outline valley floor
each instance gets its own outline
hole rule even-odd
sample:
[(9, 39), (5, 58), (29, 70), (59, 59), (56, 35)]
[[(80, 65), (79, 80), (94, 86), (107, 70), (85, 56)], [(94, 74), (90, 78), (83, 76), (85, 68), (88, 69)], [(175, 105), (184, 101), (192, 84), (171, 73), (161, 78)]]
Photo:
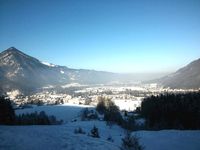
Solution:
[[(117, 126), (111, 126), (113, 127), (106, 126), (106, 123), (102, 121), (79, 121), (67, 123), (63, 125), (47, 126), (0, 126), (0, 149), (5, 150), (40, 150), (46, 149), (47, 150), (65, 150), (120, 150), (121, 140), (124, 136), (124, 130)], [(200, 131), (190, 131), (168, 130), (163, 130), (161, 131), (139, 131), (132, 133), (137, 135), (141, 144), (145, 147), (145, 150), (200, 150)], [(93, 138), (87, 135), (90, 131), (94, 125), (99, 129), (100, 138)], [(80, 127), (87, 133), (85, 134), (75, 134), (73, 129)], [(112, 142), (108, 141), (107, 139), (110, 135), (114, 141)]]

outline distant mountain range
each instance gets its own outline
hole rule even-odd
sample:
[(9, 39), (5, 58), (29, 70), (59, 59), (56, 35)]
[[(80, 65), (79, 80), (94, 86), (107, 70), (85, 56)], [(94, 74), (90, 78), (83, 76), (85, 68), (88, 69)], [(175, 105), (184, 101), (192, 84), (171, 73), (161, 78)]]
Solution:
[[(11, 47), (6, 50), (0, 53), (0, 91), (9, 91), (15, 89), (22, 91), (32, 91), (36, 89), (50, 85), (62, 85), (72, 83), (87, 84), (107, 84), (113, 82), (122, 82), (126, 83), (126, 82), (142, 80), (147, 79), (152, 79), (148, 76), (154, 76), (154, 80), (156, 75), (132, 74), (120, 74), (108, 72), (91, 70), (81, 69), (73, 69), (63, 66), (55, 65), (47, 63), (42, 62), (35, 58), (28, 55), (13, 47)], [(193, 62), (187, 66), (170, 75), (166, 76), (155, 81), (167, 87), (176, 88), (200, 88), (200, 59)]]
[(174, 73), (171, 74), (161, 78), (157, 80), (154, 81), (157, 82), (166, 87), (169, 87), (175, 89), (192, 89), (196, 89), (200, 88), (200, 59), (199, 59), (192, 62), (186, 66), (180, 69)]
[(94, 84), (107, 83), (116, 79), (118, 75), (113, 73), (107, 72), (90, 70), (78, 69), (71, 69), (64, 66), (60, 66), (42, 62), (37, 59), (27, 55), (15, 48), (12, 47), (0, 53), (0, 87), (2, 91), (8, 91), (14, 89), (18, 89), (24, 91), (34, 90), (34, 89), (49, 85), (56, 85), (72, 83), (89, 84)]

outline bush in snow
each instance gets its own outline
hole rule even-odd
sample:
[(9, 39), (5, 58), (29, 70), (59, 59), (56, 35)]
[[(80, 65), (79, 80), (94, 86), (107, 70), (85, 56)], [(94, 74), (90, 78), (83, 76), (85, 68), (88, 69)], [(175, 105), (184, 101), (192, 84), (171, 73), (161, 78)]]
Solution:
[(116, 123), (122, 127), (122, 128), (130, 130), (134, 130), (135, 128), (135, 121), (134, 116), (128, 116), (128, 114), (126, 111), (126, 116), (123, 120), (123, 118), (120, 111), (118, 106), (116, 106), (114, 102), (107, 98), (103, 97), (99, 97), (98, 99), (98, 103), (96, 109), (100, 114), (104, 114), (104, 119), (106, 122), (110, 127), (115, 123)]
[[(120, 112), (119, 108), (110, 100), (109, 102), (108, 100), (107, 108), (104, 115), (104, 120), (108, 122), (114, 122), (120, 125), (122, 124), (123, 120), (123, 119)], [(109, 123), (107, 123), (109, 124), (111, 123)]]
[(0, 124), (9, 125), (10, 125), (14, 124), (15, 120), (15, 113), (11, 104), (11, 101), (10, 100), (5, 98), (6, 97), (1, 96), (0, 99)]
[(81, 115), (81, 119), (82, 121), (87, 120), (93, 120), (98, 118), (98, 116), (95, 110), (90, 110), (87, 108), (86, 108), (82, 110)]
[(98, 97), (98, 103), (96, 107), (96, 109), (100, 114), (104, 114), (107, 108), (106, 107), (106, 98), (102, 97)]
[(82, 131), (84, 130), (80, 127), (74, 130), (75, 135), (76, 134), (85, 134), (85, 131)]
[(119, 107), (117, 107), (113, 101), (110, 101), (112, 100), (104, 97), (98, 97), (98, 103), (96, 109), (100, 114), (104, 114), (104, 120), (107, 121), (108, 126), (109, 125), (113, 125), (111, 124), (116, 123), (120, 125), (121, 125), (123, 121), (123, 119), (120, 112)]
[(127, 131), (125, 136), (122, 140), (122, 145), (121, 150), (143, 150), (144, 149), (139, 143), (139, 138), (136, 136), (131, 135), (131, 133)]
[(114, 141), (112, 137), (112, 136), (109, 135), (107, 139), (107, 141), (111, 142), (115, 142)]
[(91, 130), (90, 135), (91, 136), (95, 138), (100, 138), (98, 129), (95, 125)]
[(121, 126), (125, 129), (132, 131), (136, 129), (135, 120), (134, 116), (127, 116), (125, 120), (124, 118), (122, 125)]

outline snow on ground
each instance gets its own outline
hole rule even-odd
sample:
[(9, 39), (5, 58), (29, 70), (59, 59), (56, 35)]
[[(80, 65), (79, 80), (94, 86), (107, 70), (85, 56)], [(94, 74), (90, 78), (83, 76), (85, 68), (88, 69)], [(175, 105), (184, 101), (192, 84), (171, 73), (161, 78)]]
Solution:
[(41, 62), (41, 63), (50, 67), (55, 67), (55, 65), (51, 63), (45, 62)]
[(119, 108), (121, 110), (133, 111), (138, 107), (141, 105), (141, 100), (133, 100), (129, 99), (125, 100), (119, 99), (115, 99), (113, 100), (114, 102)]
[[(65, 105), (45, 106), (35, 106), (31, 108), (16, 110), (16, 114), (27, 113), (25, 112), (45, 111), (49, 115), (55, 115), (59, 119), (63, 119), (66, 123), (62, 125), (42, 126), (37, 125), (33, 126), (0, 126), (0, 150), (17, 150), (15, 149), (26, 150), (28, 149), (33, 150), (44, 150), (42, 149), (51, 150), (89, 150), (120, 150), (121, 140), (124, 136), (124, 129), (114, 124), (112, 127), (106, 125), (105, 121), (83, 121), (69, 122), (74, 118), (78, 117), (80, 112), (83, 108), (88, 106), (83, 105), (63, 104)], [(162, 130), (160, 131), (142, 131), (132, 132), (139, 138), (139, 142), (145, 147), (145, 150), (200, 150), (200, 130), (194, 131), (166, 130)], [(87, 135), (95, 124), (99, 131), (100, 138), (93, 138)], [(79, 127), (81, 127), (87, 134), (75, 134), (73, 131)], [(111, 135), (113, 142), (106, 140)]]
[[(104, 122), (96, 121), (86, 121), (88, 122), (71, 123), (65, 125), (55, 126), (0, 126), (0, 149), (5, 149), (14, 150), (16, 149), (25, 150), (29, 149), (34, 150), (44, 150), (42, 149), (51, 150), (63, 150), (61, 149), (73, 150), (119, 150), (118, 144), (113, 143), (106, 140), (107, 138), (109, 127), (106, 126)], [(94, 124), (99, 128), (101, 138), (94, 138), (90, 137), (86, 134), (75, 134), (74, 129), (80, 126), (88, 133), (92, 128)], [(117, 126), (111, 130), (114, 136), (119, 136), (119, 130)]]
[(62, 70), (59, 72), (62, 74), (66, 73)]
[[(15, 149), (25, 150), (29, 149), (34, 150), (44, 150), (42, 149), (51, 150), (67, 150), (119, 150), (121, 145), (121, 139), (124, 135), (124, 130), (117, 126), (110, 127), (108, 125), (107, 127), (105, 122), (101, 121), (77, 121), (79, 122), (68, 123), (64, 125), (48, 126), (0, 126), (0, 149), (17, 150)], [(200, 150), (200, 131), (189, 131), (167, 130), (161, 131), (138, 131), (133, 133), (140, 137), (140, 142), (145, 148), (145, 150)], [(87, 135), (90, 131), (94, 125), (99, 128), (100, 138), (93, 138)], [(75, 134), (73, 130), (79, 127), (81, 127), (87, 134)], [(114, 142), (111, 142), (106, 139), (110, 136), (113, 138)]]
[(25, 113), (31, 113), (37, 111), (35, 112), (45, 111), (45, 113), (49, 115), (53, 115), (58, 119), (60, 120), (61, 119), (65, 122), (67, 122), (73, 120), (73, 119), (78, 117), (79, 116), (82, 109), (86, 107), (90, 107), (92, 106), (85, 105), (69, 104), (64, 104), (62, 105), (45, 106), (33, 106), (33, 108), (31, 108), (19, 109), (15, 111), (17, 115)]
[(111, 91), (115, 93), (116, 92), (120, 92), (128, 90), (139, 91), (146, 91), (148, 90), (142, 87), (136, 86), (124, 86), (120, 87), (110, 86), (98, 85), (95, 87), (90, 87), (80, 90), (74, 91), (77, 93), (93, 92), (97, 92), (96, 91), (100, 92), (107, 91)]
[(50, 85), (42, 87), (42, 89), (50, 89), (55, 87), (53, 85)]
[(71, 84), (67, 84), (60, 86), (63, 88), (76, 87), (80, 87), (85, 86), (87, 85), (82, 85), (78, 83), (69, 83)]
[(192, 130), (194, 131), (189, 131), (171, 130), (164, 130), (160, 131), (139, 131), (135, 133), (139, 138), (140, 136), (140, 142), (144, 147), (145, 145), (145, 150), (186, 150), (200, 150), (200, 133), (199, 129), (198, 131)]

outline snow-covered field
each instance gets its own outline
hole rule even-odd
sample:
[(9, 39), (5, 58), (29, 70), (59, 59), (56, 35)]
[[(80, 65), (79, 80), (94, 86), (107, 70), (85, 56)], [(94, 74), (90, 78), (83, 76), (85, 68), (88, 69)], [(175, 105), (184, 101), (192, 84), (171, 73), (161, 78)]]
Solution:
[(145, 146), (145, 150), (200, 150), (200, 131), (194, 131), (196, 130), (191, 131), (187, 130), (188, 131), (174, 130), (162, 130), (160, 131), (139, 131), (135, 133), (138, 137), (142, 137), (140, 139), (140, 143)]
[[(105, 124), (104, 122), (95, 122), (89, 121), (87, 122), (82, 122), (70, 123), (65, 125), (55, 126), (0, 126), (0, 149), (21, 150), (44, 150), (42, 149), (51, 150), (63, 150), (61, 149), (70, 150), (111, 150), (115, 150), (119, 149), (117, 144), (110, 142), (106, 140), (109, 133), (112, 132), (113, 136), (119, 136), (120, 131), (117, 126), (108, 132), (109, 128)], [(101, 138), (98, 139), (87, 136), (87, 134), (75, 134), (74, 129), (81, 126), (86, 133), (92, 128), (94, 124), (99, 128)]]
[[(119, 150), (121, 145), (121, 139), (124, 135), (124, 131), (118, 126), (114, 126), (110, 129), (103, 121), (83, 121), (70, 123), (64, 125), (50, 126), (0, 126), (0, 149), (17, 150), (44, 150), (42, 149), (51, 150), (85, 150)], [(133, 133), (140, 137), (140, 142), (145, 148), (145, 150), (200, 150), (200, 131), (188, 131), (166, 130), (161, 131), (140, 131)], [(94, 125), (98, 126), (100, 138), (93, 138), (87, 135), (87, 134)], [(74, 129), (78, 127), (82, 127), (86, 134), (75, 134)], [(111, 142), (106, 139), (111, 135), (114, 141), (115, 142)]]
[(119, 108), (121, 110), (133, 111), (137, 109), (136, 108), (140, 106), (141, 104), (141, 100), (134, 100), (128, 99), (126, 100), (117, 99), (113, 100), (114, 102)]
[(54, 115), (57, 119), (61, 120), (61, 119), (65, 122), (71, 121), (73, 119), (77, 118), (79, 116), (82, 109), (88, 107), (92, 107), (88, 105), (66, 104), (63, 104), (61, 105), (45, 106), (33, 106), (33, 108), (19, 109), (15, 111), (17, 115), (19, 114), (36, 112), (45, 111), (46, 114), (50, 115)]
[[(49, 115), (55, 115), (59, 119), (63, 119), (66, 123), (62, 125), (42, 126), (0, 126), (0, 150), (44, 150), (42, 149), (51, 150), (115, 150), (120, 150), (121, 140), (124, 136), (124, 130), (120, 127), (114, 124), (111, 128), (103, 121), (81, 121), (71, 122), (71, 120), (79, 116), (80, 112), (83, 108), (88, 106), (71, 105), (64, 104), (66, 105), (48, 106), (43, 106), (35, 107), (27, 109), (17, 110), (16, 113), (19, 114), (28, 112), (41, 111), (45, 111)], [(136, 134), (139, 138), (140, 143), (145, 147), (145, 150), (200, 150), (200, 131), (190, 131), (168, 130), (163, 130), (161, 131), (139, 131), (131, 133)], [(88, 134), (94, 125), (99, 129), (100, 138), (91, 138)], [(81, 127), (87, 134), (75, 134), (73, 131), (79, 127)], [(108, 137), (112, 137), (113, 142), (107, 140)]]

